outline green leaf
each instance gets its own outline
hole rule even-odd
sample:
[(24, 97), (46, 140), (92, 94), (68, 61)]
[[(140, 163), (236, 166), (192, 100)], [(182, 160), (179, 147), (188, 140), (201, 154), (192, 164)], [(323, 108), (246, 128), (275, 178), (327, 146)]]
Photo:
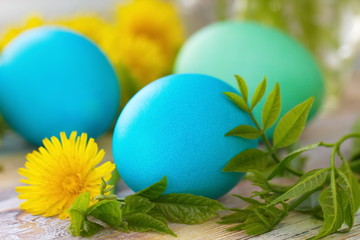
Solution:
[(229, 215), (224, 216), (220, 219), (222, 220), (217, 223), (221, 224), (226, 224), (241, 223), (245, 221), (247, 217), (251, 212), (251, 211), (244, 210), (242, 211), (238, 211)]
[(263, 129), (265, 130), (269, 128), (275, 123), (279, 116), (281, 108), (281, 103), (280, 88), (278, 83), (276, 83), (276, 84), (273, 90), (272, 90), (267, 98), (262, 111), (262, 119)]
[(160, 181), (136, 193), (134, 196), (138, 196), (146, 198), (150, 200), (154, 200), (158, 198), (165, 190), (167, 186), (167, 179), (165, 175)]
[(118, 226), (114, 227), (113, 228), (120, 231), (126, 232), (128, 233), (129, 231), (128, 224), (123, 218), (123, 221)]
[(167, 220), (165, 216), (160, 212), (156, 209), (152, 208), (147, 214), (151, 216), (156, 219), (161, 221), (167, 223)]
[(333, 233), (340, 229), (344, 221), (344, 218), (342, 208), (340, 205), (341, 201), (339, 198), (338, 192), (336, 188), (335, 175), (335, 171), (333, 168), (331, 175), (331, 182), (329, 186), (320, 194), (319, 201), (321, 207), (324, 215), (324, 223), (320, 231), (313, 239), (318, 239)]
[(222, 217), (221, 219), (222, 220), (217, 223), (221, 224), (228, 224), (239, 223), (243, 223), (246, 219), (248, 216), (252, 211), (244, 209), (238, 209), (242, 211), (236, 211), (236, 212)]
[(290, 153), (286, 156), (284, 158), (273, 170), (269, 176), (268, 175), (268, 180), (271, 180), (281, 172), (284, 170), (284, 169), (288, 164), (302, 153), (308, 151), (315, 149), (321, 145), (321, 143), (316, 143), (298, 149)]
[(112, 195), (113, 194), (117, 191), (116, 190), (114, 186), (118, 185), (117, 184), (121, 179), (121, 178), (116, 168), (112, 171), (111, 178), (108, 180), (107, 185), (111, 186), (106, 190), (111, 190), (109, 191)]
[(120, 204), (118, 201), (114, 200), (103, 200), (96, 203), (89, 208), (87, 212), (88, 215), (93, 217), (107, 224), (112, 227), (120, 225), (122, 221), (122, 212), (120, 208)]
[(314, 98), (312, 97), (296, 106), (283, 116), (275, 127), (273, 140), (274, 144), (274, 149), (286, 147), (294, 143), (298, 139), (302, 132), (305, 126), (308, 114), (311, 108)]
[(238, 225), (229, 229), (230, 231), (245, 230), (247, 234), (254, 235), (259, 235), (270, 231), (274, 229), (287, 214), (287, 211), (279, 209), (273, 206), (268, 207), (262, 206), (257, 206), (251, 213), (247, 213), (246, 220), (239, 218), (242, 223)]
[(81, 231), (80, 235), (83, 237), (90, 237), (97, 233), (98, 232), (104, 227), (98, 224), (93, 222), (86, 219), (85, 218)]
[(269, 154), (268, 152), (264, 152), (258, 149), (248, 149), (233, 157), (225, 167), (222, 171), (229, 172), (246, 172), (254, 170), (259, 170), (259, 171), (263, 170), (267, 166), (269, 159)]
[(264, 77), (264, 78), (260, 84), (258, 86), (255, 91), (251, 101), (251, 109), (253, 109), (260, 101), (264, 95), (266, 88), (266, 77)]
[(358, 181), (350, 168), (350, 167), (347, 161), (345, 160), (342, 165), (341, 168), (341, 170), (349, 180), (351, 188), (352, 194), (353, 192), (354, 204), (354, 208), (356, 212), (359, 209), (360, 205), (360, 185)]
[(240, 96), (232, 92), (224, 92), (223, 94), (227, 96), (234, 104), (244, 111), (248, 113), (250, 112), (250, 110), (245, 100)]
[(341, 170), (337, 169), (338, 178), (337, 181), (339, 187), (337, 190), (341, 200), (341, 204), (344, 214), (344, 220), (349, 229), (345, 230), (348, 231), (353, 227), (354, 221), (354, 217), (356, 212), (355, 207), (355, 203), (354, 194), (353, 194), (351, 185), (350, 180)]
[(246, 103), (248, 99), (248, 90), (247, 85), (244, 79), (238, 75), (235, 75), (235, 77), (237, 81), (238, 87), (239, 85), (240, 92), (242, 95)]
[(217, 211), (224, 209), (224, 208), (218, 201), (204, 197), (190, 194), (183, 193), (173, 193), (160, 196), (159, 198), (154, 201), (155, 205), (155, 209), (157, 210), (166, 217), (168, 221), (173, 222), (187, 224), (196, 224), (201, 223), (213, 217), (217, 216)]
[(263, 205), (265, 204), (254, 199), (241, 196), (236, 194), (232, 194), (232, 196), (234, 196), (248, 203), (255, 205)]
[(299, 179), (295, 185), (282, 195), (271, 202), (270, 205), (273, 205), (278, 203), (298, 196), (311, 191), (323, 185), (325, 182), (327, 178), (329, 170), (328, 168), (324, 169), (316, 169), (306, 173)]
[(81, 212), (82, 212), (84, 215), (90, 203), (90, 194), (89, 192), (85, 192), (81, 194), (77, 197), (77, 198), (73, 203), (69, 209), (69, 211), (74, 210)]
[(248, 139), (256, 139), (260, 137), (261, 135), (261, 131), (260, 131), (254, 127), (249, 125), (241, 125), (237, 127), (236, 127), (224, 135), (227, 136), (236, 136)]
[(266, 177), (262, 172), (255, 170), (256, 171), (252, 171), (246, 174), (246, 179), (247, 179), (252, 182), (252, 183), (254, 186), (258, 186), (263, 189), (272, 191), (271, 190), (271, 189), (268, 182)]
[(146, 198), (134, 195), (130, 195), (125, 198), (125, 204), (123, 208), (123, 215), (125, 216), (136, 213), (147, 213), (156, 205)]
[(89, 192), (85, 192), (81, 194), (80, 194), (76, 200), (74, 201), (72, 205), (68, 211), (70, 215), (71, 225), (70, 223), (69, 229), (72, 235), (75, 236), (80, 236), (81, 230), (82, 229), (85, 217), (86, 211), (90, 203), (90, 194)]
[(127, 220), (129, 230), (137, 232), (141, 232), (154, 231), (162, 233), (165, 233), (173, 236), (177, 235), (169, 228), (167, 224), (161, 221), (156, 219), (149, 215), (144, 213), (136, 213), (126, 217), (126, 222)]

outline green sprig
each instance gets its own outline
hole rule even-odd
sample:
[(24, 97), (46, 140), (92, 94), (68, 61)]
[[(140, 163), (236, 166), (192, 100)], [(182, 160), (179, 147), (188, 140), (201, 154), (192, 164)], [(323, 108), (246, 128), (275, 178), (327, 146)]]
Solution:
[(96, 203), (90, 206), (90, 193), (86, 192), (81, 194), (75, 201), (69, 210), (71, 222), (69, 229), (73, 236), (79, 236), (88, 237), (93, 235), (105, 227), (88, 219), (89, 216), (96, 219), (102, 223), (114, 229), (125, 232), (133, 231), (138, 232), (142, 232), (153, 231), (168, 234), (173, 236), (177, 235), (168, 227), (168, 222), (173, 222), (187, 224), (198, 224), (216, 216), (218, 211), (225, 209), (218, 201), (190, 194), (180, 194), (176, 193), (168, 194), (163, 194), (167, 186), (167, 178), (165, 178), (143, 190), (122, 199), (113, 194), (109, 194), (112, 189), (103, 179), (100, 188), (100, 195), (95, 197)]
[[(254, 125), (240, 125), (224, 135), (252, 139), (261, 138), (266, 149), (249, 149), (238, 154), (225, 166), (224, 171), (235, 172), (248, 172), (247, 177), (253, 184), (260, 187), (262, 191), (255, 191), (250, 198), (236, 196), (250, 204), (244, 209), (231, 209), (235, 212), (223, 217), (220, 223), (225, 224), (237, 224), (228, 230), (245, 230), (248, 234), (257, 235), (270, 231), (277, 226), (289, 211), (296, 210), (300, 205), (307, 212), (323, 219), (324, 223), (319, 233), (312, 239), (318, 239), (333, 233), (349, 231), (353, 227), (355, 213), (360, 206), (360, 185), (350, 168), (356, 164), (349, 164), (341, 152), (341, 146), (343, 142), (351, 138), (360, 138), (360, 133), (355, 133), (344, 136), (335, 143), (327, 143), (321, 142), (313, 144), (294, 150), (281, 158), (277, 153), (279, 149), (285, 148), (295, 143), (302, 133), (305, 126), (308, 114), (314, 101), (313, 96), (296, 106), (279, 119), (281, 103), (280, 85), (276, 84), (273, 90), (269, 93), (262, 110), (262, 125), (258, 122), (252, 111), (262, 99), (266, 90), (266, 77), (258, 86), (251, 100), (251, 104), (248, 103), (248, 90), (245, 82), (240, 76), (235, 76), (238, 82), (241, 95), (230, 93), (223, 93), (242, 110), (248, 113)], [(317, 169), (304, 173), (289, 167), (291, 162), (305, 152), (316, 149), (320, 147), (332, 148), (329, 168)], [(286, 171), (300, 178), (296, 183), (288, 186), (277, 186), (270, 182), (275, 177), (284, 171)], [(267, 138), (266, 131), (276, 123), (272, 142)], [(315, 207), (304, 207), (309, 203), (316, 192), (318, 198), (318, 202)], [(268, 174), (264, 174), (264, 169), (270, 166), (270, 158), (275, 162)], [(353, 162), (357, 164), (359, 157), (358, 150), (354, 150)], [(336, 156), (342, 160), (342, 165), (339, 169), (335, 164)], [(344, 223), (348, 228), (341, 230)], [(256, 200), (259, 196), (261, 201)]]

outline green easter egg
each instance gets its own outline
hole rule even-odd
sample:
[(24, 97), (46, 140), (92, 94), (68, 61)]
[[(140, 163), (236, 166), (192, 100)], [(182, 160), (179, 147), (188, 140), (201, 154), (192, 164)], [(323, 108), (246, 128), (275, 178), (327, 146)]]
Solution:
[[(250, 96), (255, 90), (257, 86), (262, 80), (266, 76), (268, 80), (267, 90), (264, 98), (255, 110), (256, 117), (261, 123), (261, 111), (266, 97), (278, 81), (281, 89), (282, 103), (281, 117), (296, 105), (314, 95), (315, 99), (312, 109), (309, 114), (309, 119), (315, 116), (321, 105), (324, 93), (324, 83), (322, 75), (318, 65), (309, 51), (293, 38), (276, 29), (252, 22), (234, 22), (230, 21), (213, 24), (195, 33), (184, 45), (180, 51), (175, 64), (175, 73), (200, 73), (209, 75), (223, 80), (238, 89), (234, 74), (238, 74), (244, 78), (248, 84)], [(268, 135), (272, 135), (273, 128), (269, 130)]]

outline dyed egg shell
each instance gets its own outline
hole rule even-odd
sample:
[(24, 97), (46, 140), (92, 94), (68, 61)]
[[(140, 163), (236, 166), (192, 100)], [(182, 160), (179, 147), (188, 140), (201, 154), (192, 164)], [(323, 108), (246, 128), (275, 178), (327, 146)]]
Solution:
[(220, 80), (209, 76), (197, 74), (178, 74), (162, 78), (148, 85), (135, 95), (126, 106), (120, 116), (116, 125), (113, 138), (113, 153), (118, 171), (126, 184), (134, 191), (139, 191), (158, 181), (166, 175), (168, 179), (168, 187), (165, 193), (189, 193), (214, 198), (222, 196), (234, 187), (242, 177), (244, 173), (237, 173), (221, 172), (230, 159), (245, 149), (257, 147), (257, 141), (223, 136), (231, 129), (242, 124), (251, 124), (249, 117), (222, 94), (224, 92), (237, 92), (232, 87)]
[[(275, 29), (266, 26), (251, 22), (221, 22), (206, 27), (193, 35), (184, 45), (180, 51), (176, 61), (175, 68), (175, 73), (200, 73), (209, 75), (223, 80), (238, 89), (234, 74), (242, 76), (247, 82), (250, 95), (254, 92), (257, 86), (266, 75), (268, 81), (266, 97), (273, 88), (276, 82), (280, 84), (282, 99), (282, 105), (281, 116), (298, 104), (314, 95), (315, 100), (309, 115), (309, 118), (313, 117), (320, 107), (324, 93), (324, 81), (319, 67), (310, 53), (299, 43), (294, 39), (287, 35)], [(264, 99), (255, 110), (256, 119), (261, 120), (261, 111), (265, 98)], [(268, 135), (272, 135), (272, 129)]]
[(119, 86), (116, 74), (109, 61), (96, 45), (85, 37), (72, 31), (55, 27), (41, 27), (24, 32), (6, 46), (2, 53), (0, 61), (0, 111), (9, 125), (17, 132), (30, 142), (39, 146), (44, 137), (58, 136), (61, 131), (69, 133), (74, 130), (88, 133), (90, 137), (97, 137), (103, 134), (111, 125), (116, 117), (119, 105)]

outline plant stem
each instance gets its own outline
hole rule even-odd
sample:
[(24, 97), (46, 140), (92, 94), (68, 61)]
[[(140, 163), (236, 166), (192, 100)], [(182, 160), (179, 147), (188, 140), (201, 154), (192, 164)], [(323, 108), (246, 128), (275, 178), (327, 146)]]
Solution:
[(335, 146), (336, 144), (327, 143), (321, 142), (320, 142), (319, 146), (326, 147), (327, 148), (331, 148)]
[(342, 137), (336, 144), (336, 145), (340, 146), (342, 143), (348, 139), (353, 138), (360, 138), (360, 133), (351, 133), (353, 134), (349, 134)]
[(336, 167), (335, 164), (335, 158), (337, 154), (343, 162), (346, 163), (347, 163), (346, 159), (345, 158), (342, 154), (340, 150), (340, 148), (343, 142), (351, 138), (360, 138), (360, 133), (353, 133), (344, 136), (337, 141), (336, 143), (332, 144), (330, 144), (322, 143), (321, 146), (332, 147), (333, 147), (333, 149), (331, 155), (330, 163), (332, 168), (334, 169)]
[(330, 165), (332, 170), (334, 170), (336, 168), (335, 164), (335, 160), (336, 154), (338, 150), (338, 145), (336, 145), (332, 150), (330, 160)]
[[(257, 121), (255, 117), (251, 111), (250, 110), (249, 115), (250, 117), (253, 122), (258, 130), (261, 131), (261, 136), (266, 147), (272, 158), (276, 163), (280, 163), (281, 160), (280, 159), (274, 151), (270, 143), (270, 142), (265, 133)], [(297, 176), (301, 177), (303, 174), (302, 172), (298, 171), (287, 166), (284, 168), (289, 172), (296, 176)]]

